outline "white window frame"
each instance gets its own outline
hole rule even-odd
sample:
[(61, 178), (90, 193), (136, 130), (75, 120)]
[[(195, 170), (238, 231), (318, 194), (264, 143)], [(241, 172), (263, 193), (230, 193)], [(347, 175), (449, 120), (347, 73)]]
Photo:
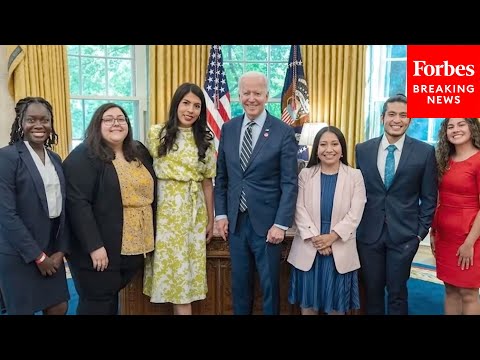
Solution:
[[(365, 139), (370, 139), (381, 135), (381, 124), (380, 120), (381, 114), (375, 108), (375, 103), (380, 102), (384, 103), (388, 98), (385, 94), (389, 94), (386, 88), (389, 83), (390, 77), (398, 75), (387, 72), (389, 62), (402, 61), (406, 62), (406, 57), (388, 57), (388, 47), (393, 45), (369, 45), (367, 50), (366, 67), (366, 73), (365, 106), (366, 116)], [(436, 118), (428, 118), (428, 129), (427, 140), (422, 140), (430, 144), (435, 145), (437, 141), (437, 134), (435, 131), (435, 122), (440, 120)], [(404, 94), (408, 93), (406, 87), (403, 92)]]
[[(138, 133), (134, 137), (143, 142), (145, 142), (146, 129), (148, 125), (148, 118), (147, 114), (148, 108), (148, 83), (147, 79), (148, 71), (148, 45), (133, 45), (133, 52), (131, 60), (133, 63), (132, 76), (133, 92), (134, 96), (86, 95), (70, 95), (70, 99), (75, 100), (109, 100), (114, 102), (117, 101), (132, 101), (137, 102), (137, 112), (134, 116), (135, 125), (134, 126)], [(78, 145), (78, 139), (72, 139), (72, 148)], [(82, 55), (76, 55), (81, 61)], [(80, 73), (80, 85), (81, 87), (82, 77)], [(102, 56), (96, 57), (106, 59)], [(108, 77), (107, 79), (107, 89), (108, 87)], [(89, 121), (91, 119), (85, 119), (85, 121)]]
[[(276, 45), (263, 45), (257, 44), (260, 46), (267, 46), (267, 57), (264, 61), (260, 61), (246, 60), (247, 51), (245, 47), (249, 45), (241, 45), (243, 48), (243, 55), (241, 60), (224, 60), (224, 66), (227, 70), (228, 66), (226, 64), (233, 63), (241, 64), (244, 72), (247, 64), (266, 64), (267, 71), (266, 73), (267, 79), (269, 83), (270, 95), (272, 95), (271, 89), (270, 76), (270, 64), (280, 64), (285, 63), (285, 69), (289, 68), (288, 67), (288, 54), (285, 61), (275, 60), (271, 60), (271, 47)], [(279, 97), (268, 96), (267, 104), (274, 103), (281, 104), (281, 93)], [(231, 103), (241, 103), (238, 97), (231, 97)], [(274, 114), (280, 118), (281, 113), (279, 114)], [(226, 46), (233, 46), (231, 45), (222, 45), (222, 48)], [(233, 114), (232, 112), (232, 117), (239, 114)], [(229, 82), (229, 87), (233, 86)], [(290, 48), (288, 52), (289, 55)]]

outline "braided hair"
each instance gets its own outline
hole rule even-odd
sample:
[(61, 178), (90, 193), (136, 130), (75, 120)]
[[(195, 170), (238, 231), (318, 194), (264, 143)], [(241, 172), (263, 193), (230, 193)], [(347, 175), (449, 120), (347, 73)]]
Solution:
[(35, 103), (44, 105), (50, 114), (51, 118), (51, 131), (50, 135), (46, 140), (44, 146), (51, 149), (51, 146), (57, 144), (58, 140), (58, 136), (54, 129), (54, 122), (53, 109), (50, 103), (45, 99), (41, 97), (26, 97), (19, 100), (15, 107), (16, 116), (11, 128), (10, 138), (9, 145), (12, 145), (18, 141), (22, 141), (24, 136), (23, 129), (22, 125), (25, 118), (25, 114), (27, 109), (30, 105)]

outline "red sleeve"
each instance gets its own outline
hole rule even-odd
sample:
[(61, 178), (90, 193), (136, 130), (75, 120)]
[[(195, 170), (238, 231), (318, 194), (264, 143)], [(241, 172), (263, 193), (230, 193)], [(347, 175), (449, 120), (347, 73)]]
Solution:
[[(475, 174), (475, 178), (477, 189), (477, 194), (480, 194), (480, 156), (477, 156), (476, 159), (477, 160), (474, 165), (476, 170)], [(476, 156), (477, 154), (473, 155)]]

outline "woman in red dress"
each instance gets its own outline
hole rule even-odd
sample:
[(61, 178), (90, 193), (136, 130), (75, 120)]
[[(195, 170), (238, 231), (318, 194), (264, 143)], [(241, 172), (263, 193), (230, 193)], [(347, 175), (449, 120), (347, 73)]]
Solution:
[(439, 182), (439, 195), (437, 208), (431, 231), (431, 247), (436, 260), (437, 277), (444, 282), (446, 294), (444, 307), (445, 315), (463, 315), (480, 314), (479, 290), (480, 284), (480, 241), (477, 241), (480, 235), (480, 126), (477, 118), (446, 118), (442, 123), (436, 152), (438, 164)]

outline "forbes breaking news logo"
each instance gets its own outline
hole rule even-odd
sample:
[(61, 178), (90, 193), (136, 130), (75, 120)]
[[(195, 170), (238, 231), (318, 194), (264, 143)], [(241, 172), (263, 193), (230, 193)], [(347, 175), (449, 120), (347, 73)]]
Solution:
[(480, 117), (480, 72), (480, 46), (474, 45), (407, 45), (407, 96), (408, 102), (407, 115), (411, 118)]
[[(413, 84), (413, 93), (415, 94), (422, 93), (427, 94), (427, 104), (461, 104), (461, 94), (468, 93), (472, 94), (475, 90), (474, 84), (453, 84), (437, 85), (433, 84), (425, 85)], [(414, 60), (414, 77), (418, 77), (423, 76), (427, 77), (436, 76), (443, 76), (447, 77), (456, 76), (460, 77), (467, 76), (475, 76), (474, 64), (466, 65), (460, 65), (454, 66), (448, 63), (448, 60), (444, 61), (442, 65), (435, 65), (427, 64), (426, 61), (420, 61)], [(456, 95), (448, 95), (450, 94), (458, 94)]]

